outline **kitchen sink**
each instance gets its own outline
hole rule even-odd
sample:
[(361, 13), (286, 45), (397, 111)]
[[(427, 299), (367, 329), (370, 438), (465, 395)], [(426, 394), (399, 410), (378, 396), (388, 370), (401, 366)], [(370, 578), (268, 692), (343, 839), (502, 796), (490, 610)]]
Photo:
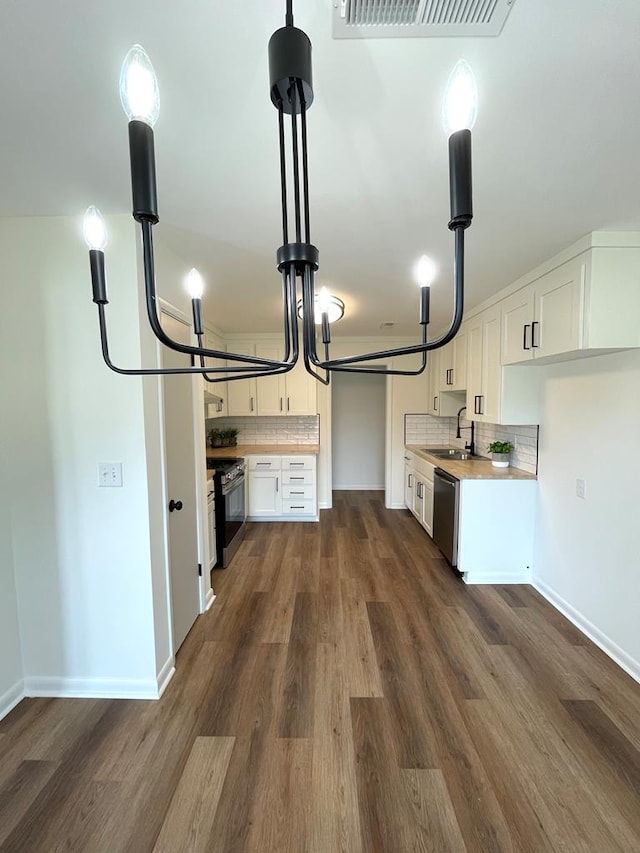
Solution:
[(464, 450), (450, 449), (434, 449), (426, 447), (428, 448), (423, 448), (424, 452), (428, 453), (433, 456), (440, 459), (462, 460), (470, 460), (480, 458)]

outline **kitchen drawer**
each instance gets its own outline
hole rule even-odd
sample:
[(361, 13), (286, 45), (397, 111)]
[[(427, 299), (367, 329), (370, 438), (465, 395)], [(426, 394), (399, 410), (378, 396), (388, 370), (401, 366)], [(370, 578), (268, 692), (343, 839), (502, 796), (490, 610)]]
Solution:
[(294, 503), (297, 502), (312, 500), (315, 498), (315, 485), (298, 485), (290, 484), (288, 485), (283, 485), (283, 500), (292, 500)]
[(299, 516), (306, 515), (315, 516), (316, 512), (316, 505), (314, 500), (306, 501), (299, 499), (283, 499), (282, 504), (282, 515), (294, 515)]
[(288, 456), (282, 456), (282, 470), (285, 471), (289, 470), (293, 471), (298, 470), (315, 470), (316, 464), (316, 457), (313, 455), (290, 455)]
[(282, 477), (283, 485), (302, 486), (311, 486), (315, 484), (315, 470), (284, 470), (283, 468)]
[(282, 459), (280, 456), (270, 455), (253, 455), (248, 457), (248, 467), (250, 471), (256, 470), (259, 471), (280, 471)]

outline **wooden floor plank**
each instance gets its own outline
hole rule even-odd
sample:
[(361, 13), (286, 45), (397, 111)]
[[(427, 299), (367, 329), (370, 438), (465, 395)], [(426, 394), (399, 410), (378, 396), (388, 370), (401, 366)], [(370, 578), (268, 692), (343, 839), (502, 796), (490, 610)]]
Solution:
[(195, 741), (174, 795), (158, 839), (153, 849), (154, 853), (204, 853), (208, 848), (216, 812), (234, 743), (234, 738), (211, 738), (197, 737)]
[(177, 656), (175, 675), (160, 701), (26, 699), (0, 722), (0, 853), (146, 853), (187, 850), (299, 853), (417, 853), (614, 853), (640, 850), (640, 687), (528, 585), (468, 587), (452, 573), (432, 541), (407, 511), (385, 509), (381, 492), (336, 492), (333, 510), (323, 510), (318, 525), (278, 522), (247, 525), (247, 535), (229, 568), (212, 572), (217, 601), (195, 624)]

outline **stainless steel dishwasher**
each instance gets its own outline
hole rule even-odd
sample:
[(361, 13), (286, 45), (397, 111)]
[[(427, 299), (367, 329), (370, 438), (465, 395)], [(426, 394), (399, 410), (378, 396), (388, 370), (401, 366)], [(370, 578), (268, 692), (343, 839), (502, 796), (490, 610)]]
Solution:
[(460, 480), (437, 467), (434, 472), (433, 539), (453, 569), (457, 572), (458, 544), (458, 528)]

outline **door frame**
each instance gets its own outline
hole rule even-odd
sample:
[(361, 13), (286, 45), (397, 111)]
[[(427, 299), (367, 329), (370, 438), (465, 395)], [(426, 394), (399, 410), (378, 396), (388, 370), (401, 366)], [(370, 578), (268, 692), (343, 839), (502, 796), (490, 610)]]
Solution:
[[(199, 614), (204, 613), (211, 605), (215, 597), (210, 584), (207, 501), (205, 472), (206, 468), (206, 455), (204, 411), (204, 400), (201, 375), (195, 374), (181, 378), (177, 381), (191, 381), (192, 410), (191, 414), (194, 442), (194, 467), (196, 491), (196, 523), (197, 555), (198, 561), (202, 567), (202, 575), (198, 578)], [(163, 496), (163, 506), (166, 507), (169, 499), (167, 476), (167, 451), (164, 421), (165, 402), (162, 376), (157, 376), (160, 413), (161, 473)], [(166, 314), (188, 327), (192, 344), (197, 345), (190, 319), (187, 314), (161, 297), (157, 297), (159, 312)], [(169, 521), (166, 512), (163, 519), (164, 530), (165, 574), (168, 602), (172, 608), (169, 539)], [(176, 653), (173, 631), (172, 613), (170, 613), (170, 642), (172, 656)], [(162, 365), (162, 344), (156, 338), (156, 354), (158, 366)]]
[[(392, 444), (392, 385), (393, 375), (385, 375), (385, 484), (384, 488), (385, 500), (385, 507), (390, 508)], [(333, 478), (332, 420), (332, 400), (333, 392), (332, 385), (330, 384), (325, 390), (326, 449), (325, 472), (327, 487), (327, 504), (322, 504), (319, 508), (332, 508)], [(374, 362), (375, 366), (387, 369), (392, 369), (392, 360)]]

